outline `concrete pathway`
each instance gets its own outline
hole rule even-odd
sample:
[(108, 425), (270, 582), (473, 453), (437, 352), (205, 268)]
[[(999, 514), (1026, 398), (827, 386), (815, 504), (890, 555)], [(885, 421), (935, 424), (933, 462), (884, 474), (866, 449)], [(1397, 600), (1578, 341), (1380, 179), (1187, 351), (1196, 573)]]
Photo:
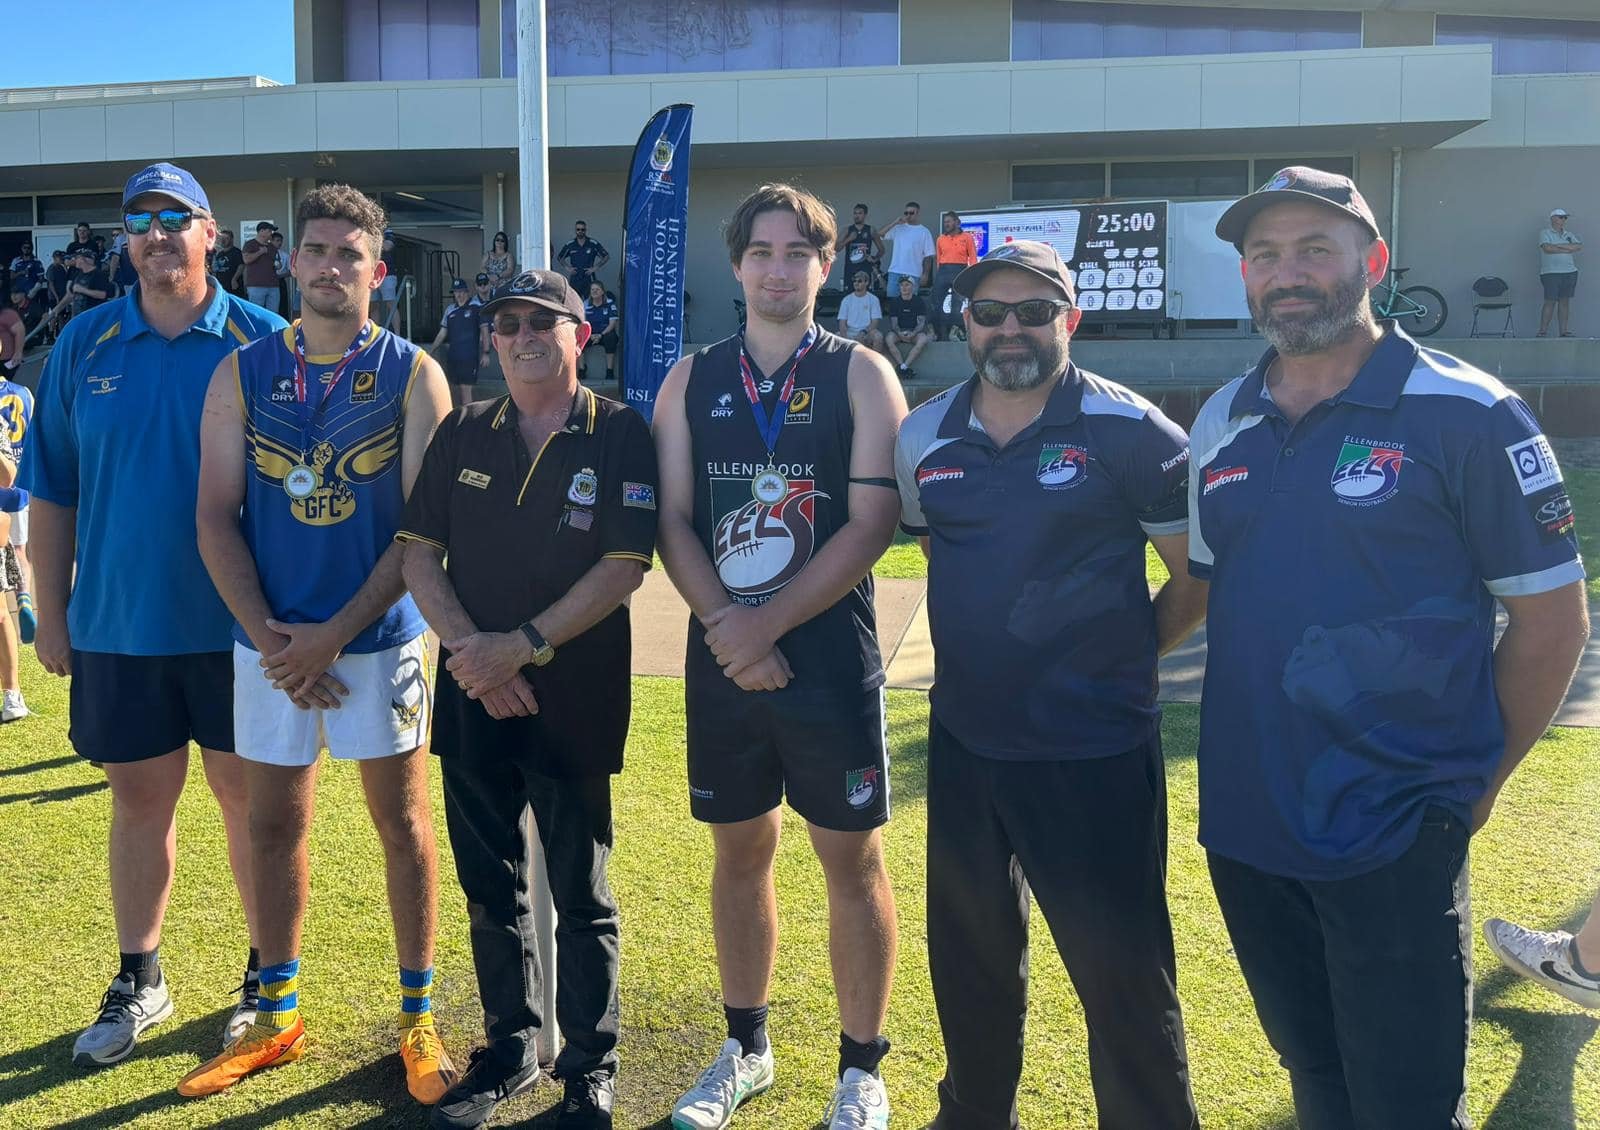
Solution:
[[(926, 691), (933, 685), (934, 665), (923, 580), (878, 580), (875, 595), (889, 687)], [(687, 636), (688, 609), (663, 572), (653, 569), (632, 601), (634, 673), (682, 677)], [(1160, 699), (1165, 702), (1200, 702), (1206, 655), (1204, 626), (1159, 663)], [(1600, 727), (1600, 635), (1591, 638), (1568, 698), (1554, 721), (1562, 726)]]

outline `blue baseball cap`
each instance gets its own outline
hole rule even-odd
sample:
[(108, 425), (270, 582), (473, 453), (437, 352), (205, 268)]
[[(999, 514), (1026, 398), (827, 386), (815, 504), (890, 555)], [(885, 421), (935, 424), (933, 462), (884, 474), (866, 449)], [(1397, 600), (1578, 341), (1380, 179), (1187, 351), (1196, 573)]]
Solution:
[(148, 166), (132, 176), (126, 183), (122, 199), (122, 207), (125, 211), (133, 200), (146, 193), (159, 193), (173, 198), (193, 209), (209, 213), (211, 209), (205, 192), (193, 175), (186, 170), (166, 162), (160, 162)]
[(452, 282), (452, 290), (465, 290), (469, 289), (467, 282), (461, 278), (454, 278)]

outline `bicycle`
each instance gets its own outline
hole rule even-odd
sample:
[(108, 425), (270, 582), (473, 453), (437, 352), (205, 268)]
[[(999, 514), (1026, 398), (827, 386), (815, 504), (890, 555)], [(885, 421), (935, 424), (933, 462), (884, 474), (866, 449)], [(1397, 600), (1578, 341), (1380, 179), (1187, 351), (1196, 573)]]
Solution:
[(1372, 302), (1374, 310), (1380, 318), (1392, 319), (1411, 336), (1419, 338), (1432, 335), (1442, 328), (1449, 312), (1444, 298), (1438, 291), (1428, 286), (1416, 285), (1400, 289), (1399, 283), (1410, 268), (1390, 267), (1389, 275)]

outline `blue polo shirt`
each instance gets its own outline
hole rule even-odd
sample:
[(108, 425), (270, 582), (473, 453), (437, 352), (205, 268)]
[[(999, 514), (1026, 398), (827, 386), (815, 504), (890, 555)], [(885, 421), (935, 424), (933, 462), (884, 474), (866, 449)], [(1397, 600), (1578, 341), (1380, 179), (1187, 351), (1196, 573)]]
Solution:
[(1263, 379), (1276, 353), (1208, 399), (1192, 429), (1190, 572), (1209, 581), (1208, 646), (1199, 749), (1200, 840), (1209, 850), (1267, 872), (1304, 880), (1334, 880), (1366, 873), (1395, 860), (1413, 844), (1426, 807), (1437, 804), (1464, 818), (1483, 795), (1505, 751), (1492, 665), (1496, 597), (1546, 592), (1583, 579), (1569, 500), (1554, 455), (1527, 405), (1496, 379), (1446, 354), (1423, 348), (1387, 322), (1384, 337), (1347, 389), (1290, 425), (1266, 391)]
[(589, 238), (582, 245), (573, 240), (564, 245), (557, 257), (558, 261), (565, 260), (575, 272), (589, 273), (596, 260), (607, 253), (605, 248), (596, 240)]
[(220, 361), (239, 346), (286, 326), (282, 318), (214, 287), (210, 304), (192, 328), (168, 342), (147, 326), (139, 310), (139, 289), (71, 319), (45, 365), (19, 483), (39, 499), (76, 510), (76, 577), (68, 608), (68, 624), (75, 650), (136, 655), (169, 655), (232, 650), (231, 619), (198, 554), (195, 522), (201, 413), (210, 378)]
[(930, 704), (939, 721), (963, 746), (982, 757), (1023, 761), (1086, 759), (1122, 754), (1153, 738), (1158, 728), (1155, 618), (1145, 574), (1146, 538), (1187, 531), (1187, 436), (1152, 404), (1121, 385), (1069, 366), (1037, 418), (999, 449), (971, 412), (977, 375), (917, 408), (902, 425), (896, 447), (896, 474), (902, 501), (902, 530), (931, 539), (927, 598), (936, 669)]

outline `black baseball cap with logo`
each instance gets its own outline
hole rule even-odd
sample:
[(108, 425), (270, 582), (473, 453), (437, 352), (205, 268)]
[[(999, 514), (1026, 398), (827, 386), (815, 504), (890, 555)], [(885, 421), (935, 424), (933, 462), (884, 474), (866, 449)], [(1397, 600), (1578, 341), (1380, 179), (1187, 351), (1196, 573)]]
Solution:
[(1262, 210), (1274, 205), (1299, 200), (1310, 201), (1338, 211), (1362, 224), (1375, 239), (1382, 237), (1371, 209), (1351, 179), (1343, 175), (1303, 166), (1291, 166), (1279, 170), (1260, 188), (1238, 200), (1224, 212), (1216, 224), (1215, 233), (1220, 239), (1233, 245), (1242, 255), (1244, 236), (1251, 220)]
[(1075, 303), (1075, 292), (1071, 274), (1055, 248), (1043, 242), (1028, 240), (1016, 240), (1001, 244), (987, 252), (979, 262), (964, 269), (952, 282), (952, 289), (964, 297), (971, 297), (976, 288), (987, 275), (1000, 268), (1015, 268), (1034, 274), (1056, 287), (1067, 301)]
[(547, 270), (525, 271), (496, 290), (489, 301), (482, 306), (482, 314), (489, 315), (512, 303), (525, 302), (570, 315), (577, 322), (585, 322), (585, 312), (581, 301), (564, 276), (556, 272)]
[(479, 273), (475, 279), (476, 285), (484, 285), (490, 283), (491, 279), (487, 273)]

